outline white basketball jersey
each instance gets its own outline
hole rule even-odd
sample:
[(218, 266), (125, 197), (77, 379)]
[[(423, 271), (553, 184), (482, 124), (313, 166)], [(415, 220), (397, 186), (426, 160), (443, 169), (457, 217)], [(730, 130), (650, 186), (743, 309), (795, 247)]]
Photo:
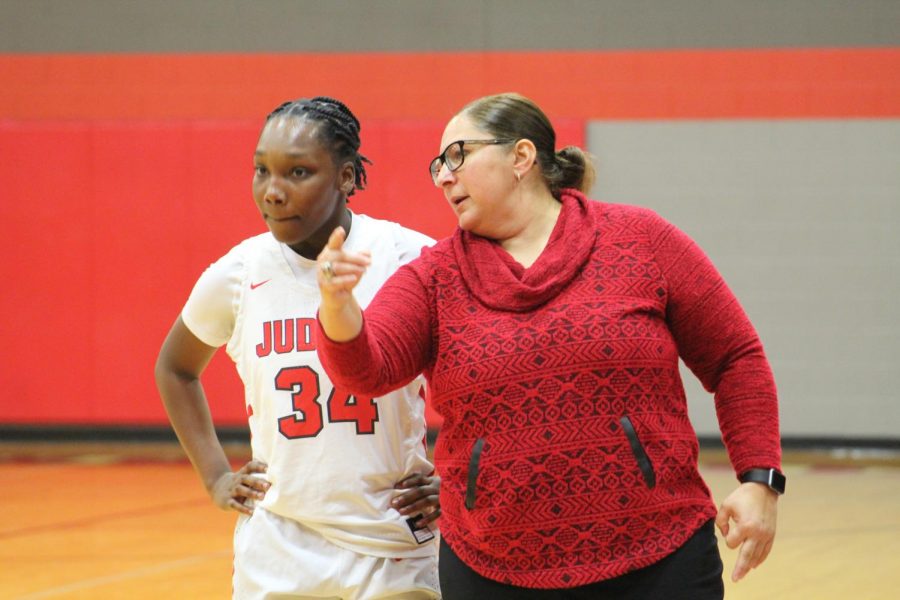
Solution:
[[(266, 477), (272, 484), (260, 507), (314, 529), (335, 544), (363, 554), (397, 557), (423, 556), (435, 553), (434, 543), (424, 543), (429, 536), (414, 532), (405, 518), (388, 504), (399, 493), (392, 486), (411, 472), (430, 473), (434, 467), (426, 458), (424, 402), (420, 395), (422, 377), (388, 395), (374, 399), (356, 397), (334, 388), (318, 360), (313, 332), (320, 298), (314, 261), (302, 258), (267, 233), (243, 241), (210, 267), (199, 280), (181, 315), (186, 325), (201, 341), (214, 346), (225, 344), (244, 384), (253, 456), (269, 465)], [(345, 247), (352, 251), (371, 250), (372, 263), (354, 292), (361, 306), (366, 307), (386, 278), (434, 240), (393, 223), (354, 214)], [(222, 305), (225, 297), (228, 310), (215, 310)]]

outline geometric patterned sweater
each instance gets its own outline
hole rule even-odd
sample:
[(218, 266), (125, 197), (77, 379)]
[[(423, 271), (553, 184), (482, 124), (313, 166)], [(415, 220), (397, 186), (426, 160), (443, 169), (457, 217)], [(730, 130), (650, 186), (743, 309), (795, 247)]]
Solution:
[(648, 209), (590, 201), (574, 190), (564, 190), (561, 214), (543, 254), (526, 270), (495, 243), (459, 229), (395, 273), (365, 311), (362, 334), (347, 343), (332, 342), (319, 327), (317, 345), (324, 366), (336, 385), (360, 395), (378, 396), (424, 372), (429, 386), (429, 400), (443, 419), (435, 449), (435, 466), (441, 477), (441, 535), (461, 560), (486, 578), (529, 588), (569, 588), (611, 578), (654, 563), (677, 549), (717, 510), (697, 467), (698, 440), (690, 422), (678, 364), (679, 356), (714, 397), (720, 429), (735, 473), (756, 467), (781, 467), (775, 382), (756, 331), (708, 257), (688, 236)]

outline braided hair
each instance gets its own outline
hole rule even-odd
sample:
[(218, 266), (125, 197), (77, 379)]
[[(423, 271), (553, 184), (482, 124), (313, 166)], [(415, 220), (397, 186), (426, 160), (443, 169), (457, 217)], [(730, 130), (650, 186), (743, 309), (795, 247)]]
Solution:
[(348, 161), (353, 163), (355, 174), (355, 184), (348, 195), (352, 196), (356, 190), (364, 190), (367, 180), (367, 174), (363, 163), (373, 164), (370, 160), (359, 153), (360, 141), (360, 122), (345, 104), (333, 98), (320, 96), (309, 99), (306, 98), (285, 102), (272, 111), (266, 118), (266, 122), (276, 117), (298, 117), (321, 123), (316, 133), (323, 145), (329, 148), (336, 162), (341, 163)]

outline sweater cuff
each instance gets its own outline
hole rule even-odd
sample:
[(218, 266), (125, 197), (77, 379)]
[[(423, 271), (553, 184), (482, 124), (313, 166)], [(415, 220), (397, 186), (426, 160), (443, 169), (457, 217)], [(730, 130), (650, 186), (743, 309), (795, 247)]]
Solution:
[(334, 340), (327, 336), (320, 319), (320, 312), (317, 308), (316, 315), (316, 319), (317, 329), (316, 333), (317, 347), (322, 347), (323, 345), (336, 346), (338, 347), (353, 344), (366, 334), (365, 324), (365, 315), (363, 310), (362, 312), (361, 331), (355, 338), (341, 342)]
[(335, 386), (349, 391), (353, 393), (363, 393), (358, 388), (360, 381), (366, 379), (367, 375), (363, 366), (371, 364), (369, 349), (369, 339), (364, 315), (360, 333), (353, 339), (341, 342), (333, 340), (326, 335), (317, 310), (316, 317), (316, 347), (319, 358), (327, 374)]

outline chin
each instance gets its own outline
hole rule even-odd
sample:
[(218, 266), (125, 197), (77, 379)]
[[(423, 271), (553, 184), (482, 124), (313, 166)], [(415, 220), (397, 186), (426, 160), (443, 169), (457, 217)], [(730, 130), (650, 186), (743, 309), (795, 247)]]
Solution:
[(303, 242), (308, 237), (296, 231), (288, 230), (283, 227), (275, 227), (269, 226), (269, 230), (277, 241), (290, 246)]
[(267, 221), (266, 224), (268, 229), (273, 236), (280, 242), (287, 242), (286, 238), (294, 237), (289, 235), (285, 232), (283, 227), (280, 227), (272, 223)]
[(457, 221), (459, 228), (465, 231), (473, 231), (477, 224), (476, 220), (467, 215), (465, 213), (457, 215)]

